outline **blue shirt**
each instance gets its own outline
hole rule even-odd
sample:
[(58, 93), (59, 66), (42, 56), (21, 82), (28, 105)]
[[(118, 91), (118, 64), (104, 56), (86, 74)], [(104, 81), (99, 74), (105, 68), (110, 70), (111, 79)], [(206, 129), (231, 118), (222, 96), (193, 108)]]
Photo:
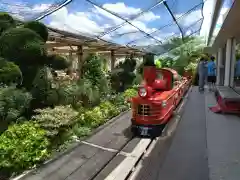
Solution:
[(208, 62), (208, 66), (207, 64), (208, 68), (208, 76), (216, 76), (216, 66), (214, 61), (212, 61)]
[(240, 61), (239, 59), (236, 63), (235, 76), (239, 77), (240, 75)]

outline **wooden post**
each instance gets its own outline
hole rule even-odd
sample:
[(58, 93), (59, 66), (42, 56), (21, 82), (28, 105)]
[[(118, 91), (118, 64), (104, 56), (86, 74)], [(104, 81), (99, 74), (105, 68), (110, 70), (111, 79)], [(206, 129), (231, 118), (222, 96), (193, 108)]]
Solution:
[(111, 50), (111, 72), (115, 67), (115, 63), (116, 59), (115, 58), (115, 54), (114, 50)]
[(78, 46), (77, 49), (77, 54), (78, 66), (79, 78), (83, 77), (82, 76), (82, 72), (83, 60), (83, 50), (82, 46)]

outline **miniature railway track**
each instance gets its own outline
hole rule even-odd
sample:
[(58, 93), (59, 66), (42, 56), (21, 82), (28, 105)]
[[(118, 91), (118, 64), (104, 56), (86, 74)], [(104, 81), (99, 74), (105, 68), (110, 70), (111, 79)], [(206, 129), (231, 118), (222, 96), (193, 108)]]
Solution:
[(159, 140), (163, 140), (163, 141), (173, 134), (176, 129), (177, 125), (180, 120), (180, 115), (183, 111), (183, 107), (187, 99), (188, 95), (191, 90), (191, 86), (186, 92), (184, 97), (181, 99), (184, 99), (180, 102), (175, 111), (173, 119), (175, 119), (168, 123), (168, 125), (163, 129), (162, 134), (162, 136), (156, 138), (150, 139), (142, 138), (136, 146), (131, 153), (127, 153), (123, 150), (130, 144), (138, 137), (131, 137), (118, 151), (91, 179), (92, 180), (97, 180), (99, 179), (99, 175), (112, 161), (120, 155), (124, 155), (125, 157), (126, 158), (105, 177), (105, 180), (133, 180), (137, 172), (141, 167), (141, 162), (144, 158), (146, 156), (150, 153), (155, 146), (155, 145)]

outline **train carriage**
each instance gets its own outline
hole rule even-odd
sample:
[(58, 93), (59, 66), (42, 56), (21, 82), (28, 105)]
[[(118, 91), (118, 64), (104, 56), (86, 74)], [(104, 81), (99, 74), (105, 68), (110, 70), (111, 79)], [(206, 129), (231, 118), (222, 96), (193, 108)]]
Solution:
[(148, 67), (144, 67), (144, 79), (138, 91), (138, 96), (131, 98), (132, 117), (131, 121), (132, 123), (131, 128), (133, 133), (145, 136), (159, 136), (167, 122), (169, 121), (175, 109), (181, 100), (188, 88), (190, 84), (188, 79), (179, 75), (175, 70), (167, 68), (163, 68), (159, 69), (154, 66), (150, 66)]

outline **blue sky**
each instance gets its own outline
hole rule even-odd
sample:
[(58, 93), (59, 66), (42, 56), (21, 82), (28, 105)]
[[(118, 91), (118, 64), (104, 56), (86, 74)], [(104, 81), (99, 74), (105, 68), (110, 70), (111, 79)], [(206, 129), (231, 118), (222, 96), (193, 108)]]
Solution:
[[(125, 24), (116, 30), (104, 36), (101, 36), (102, 38), (116, 43), (141, 46), (155, 44), (159, 44), (160, 41), (164, 41), (170, 37), (181, 35), (179, 29), (176, 24), (168, 25), (174, 21), (163, 4), (160, 3), (154, 8), (135, 19), (131, 20), (135, 16), (141, 12), (156, 4), (157, 0), (91, 0), (94, 2), (128, 20), (138, 28), (148, 33), (152, 33), (152, 38), (146, 37), (146, 35), (134, 27), (128, 24)], [(76, 33), (82, 33), (89, 34), (92, 36), (98, 36), (124, 23), (124, 20), (120, 19), (96, 6), (95, 6), (84, 0), (73, 0), (71, 3), (49, 16), (43, 19), (42, 22), (52, 27)], [(203, 0), (166, 0), (166, 1), (176, 17), (181, 17), (186, 12), (195, 7), (192, 12), (179, 20), (179, 25), (183, 30), (185, 35), (190, 34), (200, 29), (202, 15), (201, 11), (202, 5), (199, 5)], [(47, 10), (55, 3), (59, 3), (63, 0), (0, 0), (0, 10), (10, 12), (15, 16), (24, 20), (29, 20), (37, 17), (42, 13)], [(212, 10), (210, 5), (204, 7), (204, 16), (208, 16)], [(225, 3), (223, 7), (228, 7), (232, 0), (225, 0)], [(204, 28), (206, 29), (209, 23), (204, 20), (205, 25)], [(208, 5), (209, 3), (214, 0), (207, 0)]]

